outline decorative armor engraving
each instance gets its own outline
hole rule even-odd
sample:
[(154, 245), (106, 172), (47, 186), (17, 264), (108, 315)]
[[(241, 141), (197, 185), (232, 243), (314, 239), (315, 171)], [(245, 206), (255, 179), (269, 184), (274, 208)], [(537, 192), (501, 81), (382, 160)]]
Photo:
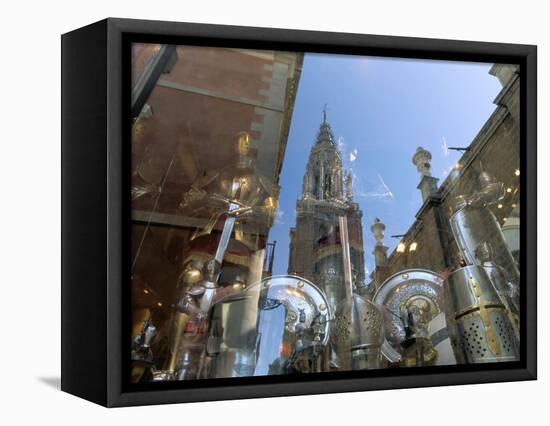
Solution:
[[(427, 329), (429, 321), (439, 313), (443, 308), (440, 304), (442, 289), (442, 280), (439, 275), (431, 271), (420, 269), (411, 269), (402, 271), (390, 277), (379, 287), (373, 298), (374, 303), (381, 306), (386, 312), (386, 337), (382, 347), (382, 353), (388, 361), (395, 363), (405, 361), (405, 350), (410, 354), (410, 344), (415, 343), (422, 344), (425, 348), (422, 352), (426, 355), (414, 363), (429, 363), (433, 362), (430, 345), (425, 339), (429, 338)], [(413, 341), (409, 339), (419, 339)]]
[(336, 310), (331, 328), (331, 338), (337, 357), (337, 368), (344, 370), (369, 369), (380, 368), (381, 362), (381, 346), (384, 340), (383, 321), (383, 315), (374, 304), (355, 293), (351, 304), (344, 300)]

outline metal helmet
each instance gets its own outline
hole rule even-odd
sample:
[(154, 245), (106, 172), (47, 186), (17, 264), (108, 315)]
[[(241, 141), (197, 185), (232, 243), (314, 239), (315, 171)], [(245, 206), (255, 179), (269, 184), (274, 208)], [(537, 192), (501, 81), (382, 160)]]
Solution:
[(354, 293), (351, 304), (344, 300), (337, 306), (330, 332), (332, 344), (335, 351), (339, 369), (345, 370), (368, 369), (380, 368), (381, 358), (381, 346), (384, 340), (383, 315), (375, 304)]
[(484, 267), (475, 265), (471, 265), (459, 269), (453, 272), (444, 283), (446, 307), (446, 317), (450, 336), (456, 358), (458, 363), (483, 363), (492, 362), (515, 361), (519, 359), (519, 342), (516, 335), (505, 304), (494, 287)]

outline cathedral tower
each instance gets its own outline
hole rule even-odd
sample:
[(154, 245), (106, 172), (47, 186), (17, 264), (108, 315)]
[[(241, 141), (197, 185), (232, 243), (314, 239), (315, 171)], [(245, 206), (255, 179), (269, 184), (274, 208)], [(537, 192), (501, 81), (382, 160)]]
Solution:
[(352, 276), (352, 285), (359, 287), (364, 285), (365, 276), (362, 231), (362, 213), (358, 204), (353, 199), (351, 174), (343, 172), (341, 154), (337, 148), (332, 130), (324, 111), (324, 118), (319, 130), (316, 141), (311, 150), (303, 181), (302, 194), (296, 205), (296, 226), (290, 230), (289, 273), (304, 277), (319, 286), (326, 294), (332, 309), (345, 297), (343, 257), (339, 225), (339, 217), (347, 216)]

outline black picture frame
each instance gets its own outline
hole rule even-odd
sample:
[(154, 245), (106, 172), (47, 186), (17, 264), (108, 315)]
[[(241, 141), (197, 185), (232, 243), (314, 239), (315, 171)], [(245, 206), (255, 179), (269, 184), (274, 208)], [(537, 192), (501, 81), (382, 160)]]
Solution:
[[(537, 319), (536, 315), (537, 267), (537, 46), (525, 45), (273, 29), (109, 18), (63, 35), (62, 42), (62, 390), (108, 407), (343, 392), (526, 380), (536, 380)], [(129, 44), (136, 41), (170, 44), (180, 44), (386, 56), (409, 58), (493, 62), (519, 64), (522, 76), (520, 85), (521, 184), (521, 292), (521, 361), (512, 363), (325, 373), (302, 376), (276, 376), (155, 383), (146, 386), (130, 385), (128, 377), (129, 343), (129, 293), (130, 159), (129, 150), (130, 112)]]

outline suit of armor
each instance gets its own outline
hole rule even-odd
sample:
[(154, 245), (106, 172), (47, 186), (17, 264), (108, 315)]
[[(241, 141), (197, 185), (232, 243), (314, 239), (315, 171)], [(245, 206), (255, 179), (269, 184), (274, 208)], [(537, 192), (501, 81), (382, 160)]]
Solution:
[[(198, 227), (191, 236), (188, 251), (184, 256), (183, 269), (178, 284), (179, 297), (174, 315), (170, 340), (170, 353), (165, 367), (170, 378), (195, 378), (197, 371), (191, 365), (198, 366), (197, 358), (201, 351), (194, 349), (191, 354), (181, 348), (183, 335), (189, 323), (205, 324), (210, 310), (216, 300), (229, 291), (239, 291), (245, 288), (248, 283), (261, 279), (263, 262), (253, 264), (254, 253), (262, 250), (265, 246), (267, 232), (273, 221), (279, 191), (276, 185), (255, 172), (255, 164), (250, 145), (250, 135), (244, 131), (236, 135), (234, 142), (236, 161), (220, 170), (206, 172), (195, 181), (184, 195), (180, 208), (185, 215), (204, 220), (204, 226)], [(224, 260), (238, 265), (229, 279), (229, 285), (221, 291), (220, 277)], [(204, 340), (204, 332), (194, 343)], [(221, 222), (221, 233), (215, 227)], [(232, 248), (237, 249), (237, 253), (232, 252)]]
[(209, 217), (204, 228), (197, 229), (191, 238), (193, 240), (204, 235), (210, 235), (221, 217), (229, 215), (235, 217), (234, 238), (256, 249), (258, 245), (250, 235), (246, 236), (245, 223), (249, 229), (255, 226), (258, 232), (264, 231), (272, 225), (279, 193), (279, 189), (277, 185), (255, 172), (255, 162), (251, 152), (249, 135), (245, 131), (236, 135), (235, 146), (237, 157), (237, 162), (220, 170), (207, 172), (193, 183), (190, 189), (184, 196), (180, 206), (183, 211), (195, 217)]
[(451, 228), (463, 259), (461, 267), (452, 273), (445, 282), (446, 305), (446, 316), (451, 342), (458, 363), (479, 363), (505, 361), (515, 361), (519, 359), (519, 345), (517, 328), (512, 321), (513, 315), (518, 310), (519, 274), (515, 262), (509, 250), (497, 220), (488, 207), (501, 199), (504, 193), (503, 185), (492, 178), (485, 171), (480, 174), (480, 191), (468, 196), (457, 197), (455, 210), (450, 220)]
[[(479, 179), (480, 190), (470, 195), (463, 195), (456, 198), (454, 211), (450, 219), (451, 230), (464, 260), (467, 265), (477, 265), (487, 261), (489, 256), (492, 263), (500, 268), (505, 275), (505, 279), (515, 288), (511, 292), (519, 292), (519, 271), (502, 233), (499, 223), (489, 208), (501, 200), (505, 193), (503, 184), (495, 181), (492, 177), (485, 172), (481, 172)], [(499, 292), (505, 290), (494, 284)], [(482, 255), (482, 251), (489, 253)]]

